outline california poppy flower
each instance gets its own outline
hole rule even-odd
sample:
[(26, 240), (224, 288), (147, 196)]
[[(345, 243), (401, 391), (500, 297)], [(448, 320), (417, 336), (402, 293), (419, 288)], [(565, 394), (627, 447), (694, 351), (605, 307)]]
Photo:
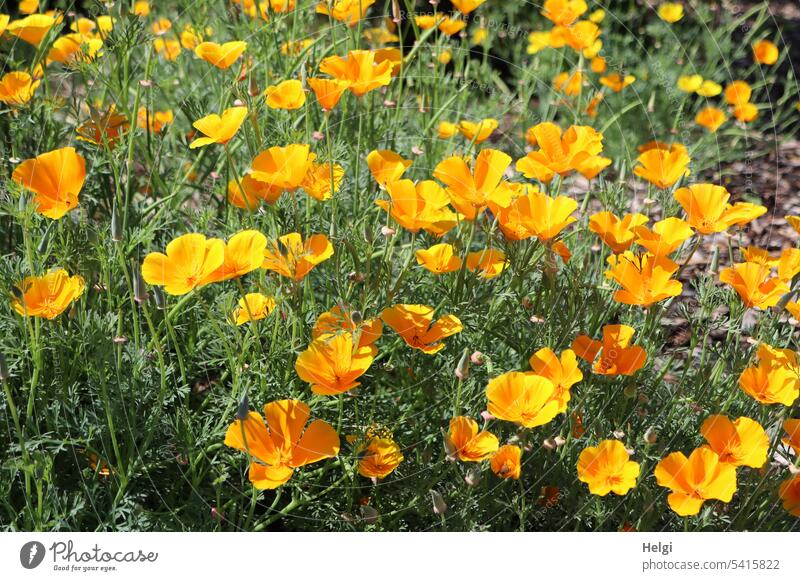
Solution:
[(720, 281), (733, 287), (746, 306), (752, 308), (766, 309), (775, 306), (780, 301), (781, 297), (790, 291), (789, 285), (778, 277), (770, 277), (770, 268), (762, 264), (750, 262), (745, 262), (723, 269), (720, 273)]
[(373, 350), (368, 346), (361, 347), (354, 345), (354, 336), (346, 331), (331, 335), (326, 334), (314, 339), (305, 351), (299, 355), (295, 364), (295, 369), (300, 379), (310, 384), (312, 392), (319, 395), (337, 395), (348, 391), (361, 384), (357, 380), (368, 370), (373, 360)]
[(610, 256), (607, 260), (610, 269), (604, 274), (624, 288), (615, 291), (614, 300), (621, 303), (646, 307), (661, 301), (681, 294), (683, 286), (681, 282), (670, 277), (678, 271), (678, 265), (665, 256), (657, 256), (649, 253), (638, 255), (626, 250), (624, 253)]
[(80, 62), (89, 62), (101, 54), (101, 50), (103, 46), (103, 40), (100, 38), (93, 38), (77, 33), (72, 33), (61, 36), (55, 40), (47, 54), (46, 60), (48, 63), (57, 62), (65, 66), (70, 66)]
[(462, 157), (455, 156), (445, 159), (435, 167), (434, 176), (445, 184), (453, 206), (468, 220), (475, 220), (483, 211), (490, 201), (502, 207), (508, 206), (510, 199), (507, 189), (499, 187), (505, 172), (511, 162), (510, 156), (498, 150), (484, 149), (479, 154), (471, 168)]
[[(204, 41), (204, 31), (195, 29), (191, 24), (186, 24), (181, 32), (179, 36), (181, 45), (184, 49), (194, 52), (199, 45)], [(209, 34), (211, 33), (211, 29), (207, 28), (205, 32)]]
[(201, 147), (211, 144), (227, 144), (238, 131), (248, 112), (247, 107), (241, 106), (225, 109), (222, 115), (212, 114), (205, 117), (194, 122), (193, 126), (205, 136), (197, 138), (189, 145), (190, 149)]
[(448, 36), (453, 36), (459, 33), (466, 28), (466, 24), (465, 20), (458, 17), (446, 16), (439, 21), (438, 26), (439, 31)]
[(588, 179), (592, 179), (603, 169), (611, 164), (611, 160), (598, 155), (603, 149), (602, 134), (587, 126), (572, 126), (562, 134), (562, 129), (553, 123), (545, 122), (533, 127), (530, 132), (535, 136), (539, 149), (530, 153), (525, 157), (517, 161), (516, 168), (526, 177), (549, 183), (557, 173), (563, 177), (577, 170)]
[(559, 413), (560, 403), (555, 397), (555, 386), (550, 380), (544, 377), (532, 374), (519, 372), (508, 372), (493, 379), (487, 384), (486, 393), (488, 401), (488, 410), (495, 418), (515, 423), (526, 428), (531, 428), (547, 424)]
[(389, 150), (373, 150), (367, 156), (367, 164), (371, 174), (375, 180), (382, 188), (386, 188), (389, 184), (400, 179), (405, 172), (412, 163), (412, 160), (406, 159), (394, 152)]
[(596, 341), (585, 335), (578, 336), (572, 343), (572, 348), (577, 356), (592, 364), (594, 373), (604, 375), (632, 375), (644, 366), (647, 360), (647, 353), (641, 346), (631, 346), (631, 341), (636, 329), (626, 325), (604, 325), (603, 330), (603, 336), (602, 341)]
[(276, 302), (274, 298), (258, 293), (248, 293), (239, 299), (237, 308), (233, 311), (233, 320), (238, 327), (248, 322), (262, 320), (266, 318), (276, 308)]
[(439, 22), (445, 18), (445, 15), (441, 13), (435, 14), (418, 14), (414, 15), (414, 20), (418, 27), (422, 30), (428, 30), (438, 25)]
[(778, 494), (782, 501), (784, 510), (793, 516), (800, 517), (800, 474), (797, 474), (781, 482)]
[(90, 119), (81, 124), (76, 130), (79, 140), (84, 141), (99, 146), (107, 145), (110, 149), (114, 147), (122, 136), (127, 132), (130, 126), (127, 119), (124, 115), (117, 113), (113, 106), (104, 112), (100, 112), (93, 109), (90, 110)]
[(399, 335), (411, 347), (430, 355), (437, 353), (446, 347), (442, 340), (463, 331), (463, 326), (460, 320), (454, 315), (443, 315), (433, 324), (434, 308), (425, 305), (411, 304), (399, 304), (382, 310), (381, 319)]
[(60, 219), (68, 212), (76, 208), (78, 204), (78, 197), (86, 178), (85, 160), (73, 147), (67, 147), (42, 154), (32, 159), (25, 160), (13, 171), (12, 180), (33, 193), (37, 212), (50, 219)]
[(23, 316), (44, 318), (50, 320), (54, 319), (64, 311), (83, 294), (85, 287), (84, 279), (78, 275), (70, 276), (65, 269), (55, 269), (40, 277), (36, 276), (26, 277), (17, 287), (19, 293), (14, 295), (12, 299), (12, 306), (17, 313)]
[(682, 4), (671, 2), (665, 2), (658, 7), (658, 14), (661, 19), (670, 24), (677, 22), (683, 18), (684, 14), (684, 8)]
[(577, 202), (572, 198), (565, 196), (558, 196), (554, 198), (537, 191), (532, 191), (513, 199), (507, 208), (500, 208), (495, 212), (499, 225), (505, 236), (511, 240), (519, 240), (534, 237), (543, 242), (548, 242), (560, 234), (564, 228), (577, 220), (572, 215), (577, 208)]
[(551, 30), (550, 37), (550, 46), (554, 48), (560, 48), (568, 46), (577, 52), (580, 52), (592, 48), (599, 39), (601, 32), (597, 24), (587, 20), (580, 20), (569, 26), (556, 26)]
[(552, 82), (554, 90), (569, 97), (575, 97), (581, 94), (583, 85), (583, 75), (581, 71), (575, 71), (574, 73), (564, 72), (560, 73), (554, 77)]
[(605, 211), (592, 215), (589, 220), (589, 230), (597, 234), (606, 245), (609, 246), (614, 253), (620, 253), (629, 249), (633, 242), (635, 237), (635, 228), (641, 226), (649, 221), (648, 217), (641, 214), (625, 214), (621, 219), (611, 212)]
[[(321, 234), (312, 235), (305, 243), (299, 233), (291, 233), (280, 237), (278, 241), (270, 240), (264, 254), (263, 268), (277, 273), (298, 282), (302, 280), (314, 267), (328, 259), (334, 254), (333, 246), (325, 235)], [(286, 254), (282, 252), (278, 242), (286, 249)]]
[(609, 88), (614, 92), (618, 93), (635, 82), (636, 81), (636, 77), (632, 75), (623, 75), (618, 72), (614, 72), (600, 78), (600, 84)]
[(391, 84), (393, 64), (389, 61), (384, 61), (379, 64), (375, 64), (375, 55), (374, 51), (355, 50), (349, 52), (346, 58), (335, 56), (325, 58), (321, 63), (319, 69), (323, 73), (327, 74), (338, 80), (348, 82), (350, 92), (359, 97), (382, 86)]
[(38, 47), (49, 31), (58, 21), (54, 16), (43, 14), (32, 14), (21, 19), (10, 22), (6, 28), (6, 32), (36, 47)]
[(266, 100), (267, 106), (272, 109), (294, 110), (303, 107), (306, 101), (305, 93), (303, 89), (302, 84), (299, 80), (292, 79), (267, 87), (264, 93)]
[(319, 164), (312, 162), (301, 184), (301, 188), (310, 196), (319, 201), (324, 201), (329, 199), (339, 190), (345, 174), (344, 168), (340, 165), (327, 163)]
[(714, 133), (724, 124), (727, 118), (723, 111), (713, 106), (709, 106), (701, 110), (696, 116), (695, 121), (697, 124), (707, 129), (709, 132)]
[(800, 454), (800, 419), (786, 419), (783, 424), (783, 428), (787, 433), (787, 437), (782, 440), (785, 445), (789, 446), (794, 450), (796, 454)]
[(570, 391), (572, 387), (583, 379), (583, 375), (578, 366), (575, 352), (571, 349), (567, 349), (562, 352), (560, 357), (549, 348), (541, 348), (530, 357), (529, 362), (533, 374), (546, 378), (554, 385), (553, 399), (559, 403), (558, 413), (564, 413), (571, 396)]
[(703, 76), (696, 74), (684, 75), (679, 76), (677, 83), (679, 90), (688, 93), (695, 93), (700, 88), (703, 83)]
[(588, 10), (588, 6), (585, 0), (545, 0), (541, 14), (558, 26), (570, 26)]
[(316, 12), (320, 14), (328, 15), (335, 20), (342, 22), (352, 27), (357, 25), (360, 20), (364, 18), (369, 7), (375, 3), (375, 0), (321, 0), (316, 8)]
[(735, 107), (749, 102), (752, 94), (752, 89), (746, 81), (740, 80), (736, 80), (727, 85), (724, 92), (724, 96), (726, 103)]
[(485, 2), (487, 0), (452, 0), (453, 7), (457, 10), (466, 15), (470, 13)]
[(671, 187), (681, 179), (689, 174), (688, 166), (691, 160), (685, 148), (671, 147), (669, 149), (655, 148), (642, 152), (637, 159), (639, 164), (634, 169), (634, 174), (646, 180), (658, 188), (667, 189)]
[(249, 412), (246, 419), (236, 419), (228, 428), (224, 442), (228, 446), (247, 453), (250, 460), (248, 477), (256, 489), (275, 489), (288, 481), (296, 468), (336, 456), (340, 448), (339, 437), (332, 426), (323, 420), (315, 420), (306, 426), (310, 416), (310, 407), (298, 400), (280, 400), (265, 404), (263, 418), (258, 412)]
[(137, 114), (137, 126), (142, 129), (146, 129), (152, 133), (160, 133), (166, 125), (171, 125), (174, 121), (174, 115), (172, 110), (158, 111), (151, 111), (144, 107), (140, 107)]
[(507, 444), (500, 447), (490, 458), (490, 466), (494, 474), (499, 477), (505, 479), (519, 479), (521, 475), (521, 450), (519, 446)]
[(464, 120), (460, 121), (457, 126), (457, 130), (468, 140), (473, 142), (478, 145), (487, 139), (497, 128), (499, 124), (496, 119), (484, 119), (477, 122), (472, 122)]
[(18, 71), (5, 74), (0, 81), (0, 101), (11, 106), (19, 106), (28, 103), (32, 98), (34, 93), (40, 84), (40, 80), (34, 80), (28, 72)]
[(669, 489), (668, 502), (671, 509), (680, 516), (696, 515), (706, 500), (716, 499), (726, 503), (730, 501), (736, 490), (736, 468), (731, 464), (721, 462), (719, 456), (709, 448), (701, 447), (693, 451), (688, 458), (681, 452), (675, 452), (662, 459), (656, 467), (654, 472), (658, 485)]
[(720, 462), (728, 463), (737, 466), (747, 466), (753, 468), (760, 468), (767, 462), (767, 453), (770, 443), (768, 436), (761, 425), (756, 421), (746, 417), (741, 417), (733, 421), (723, 415), (712, 415), (705, 419), (699, 431), (708, 443), (709, 447), (719, 456)]
[(487, 279), (491, 279), (499, 276), (508, 265), (508, 261), (504, 253), (498, 249), (486, 249), (468, 253), (466, 259), (466, 268), (472, 272), (476, 272), (480, 278)]
[(377, 355), (375, 344), (382, 335), (382, 321), (378, 318), (374, 318), (355, 321), (353, 311), (338, 305), (319, 315), (312, 329), (312, 338), (316, 339), (324, 335), (331, 335), (346, 332), (357, 338), (359, 349), (366, 347), (370, 349), (373, 356)]
[(756, 42), (752, 45), (752, 49), (755, 62), (759, 64), (768, 65), (772, 65), (777, 62), (779, 55), (779, 50), (777, 46), (769, 40), (764, 39)]
[(402, 68), (403, 60), (402, 53), (399, 48), (389, 47), (384, 48), (375, 49), (375, 66), (379, 65), (385, 62), (389, 62), (392, 65), (391, 74), (394, 77), (398, 76)]
[[(696, 91), (697, 95), (708, 98), (715, 97), (721, 94), (723, 89), (721, 85), (710, 79), (704, 79)], [(712, 113), (719, 110), (716, 108), (711, 106)]]
[(360, 475), (367, 478), (384, 479), (399, 466), (404, 459), (403, 455), (398, 444), (390, 438), (373, 437), (360, 452), (360, 457), (358, 465), (358, 471)]
[(528, 34), (528, 42), (527, 53), (533, 55), (551, 46), (551, 31), (534, 31)]
[(636, 235), (636, 244), (643, 247), (650, 253), (656, 256), (667, 256), (678, 250), (681, 245), (695, 233), (692, 229), (682, 218), (669, 217), (655, 223), (651, 230), (642, 225), (633, 229)]
[(418, 264), (435, 274), (441, 274), (453, 272), (460, 270), (462, 266), (462, 260), (455, 252), (454, 247), (450, 244), (437, 244), (427, 249), (416, 250), (415, 254)]
[(197, 56), (220, 69), (228, 69), (243, 54), (247, 47), (247, 43), (240, 41), (227, 42), (223, 44), (219, 44), (214, 42), (207, 41), (199, 44), (195, 47), (194, 51)]
[(450, 420), (447, 436), (447, 443), (452, 451), (453, 456), (464, 462), (480, 462), (490, 457), (499, 448), (499, 441), (495, 435), (487, 431), (479, 431), (477, 423), (471, 417), (459, 416)]
[(168, 61), (175, 61), (181, 53), (182, 48), (180, 42), (174, 39), (157, 38), (152, 41), (157, 54), (163, 55)]
[(578, 480), (588, 484), (590, 493), (599, 496), (605, 496), (612, 492), (617, 495), (625, 495), (636, 485), (640, 470), (640, 465), (636, 462), (632, 461), (623, 443), (617, 440), (603, 440), (598, 446), (585, 448), (581, 451), (577, 465)]
[(444, 189), (436, 182), (429, 180), (423, 181), (415, 185), (412, 181), (406, 179), (389, 182), (387, 189), (389, 200), (376, 200), (375, 204), (382, 208), (401, 226), (411, 232), (417, 232), (423, 230), (440, 237), (457, 225), (458, 215), (449, 208), (450, 199)]
[(437, 134), (440, 139), (447, 139), (451, 138), (458, 133), (458, 126), (454, 123), (444, 121), (438, 124), (437, 130)]
[(766, 212), (765, 207), (743, 202), (739, 202), (734, 205), (727, 204), (731, 194), (723, 187), (710, 184), (694, 184), (677, 190), (674, 195), (686, 213), (688, 224), (702, 234), (708, 234), (725, 231), (732, 226), (746, 224)]
[(752, 103), (742, 103), (742, 104), (735, 106), (733, 110), (734, 117), (739, 121), (745, 123), (751, 122), (758, 118), (759, 112), (758, 107)]
[(262, 152), (252, 161), (249, 175), (254, 179), (267, 185), (270, 189), (278, 192), (293, 191), (301, 187), (306, 178), (317, 155), (310, 152), (310, 147), (306, 144), (291, 144), (284, 147), (274, 146)]
[(326, 111), (330, 111), (334, 109), (339, 102), (343, 94), (350, 87), (350, 81), (336, 79), (308, 78), (307, 82), (313, 91), (322, 109)]
[(223, 263), (201, 283), (206, 284), (213, 282), (219, 282), (241, 277), (262, 267), (264, 253), (268, 241), (262, 233), (255, 230), (244, 230), (232, 236), (225, 246)]
[(183, 295), (209, 282), (209, 276), (223, 265), (225, 258), (225, 244), (222, 240), (214, 238), (208, 239), (200, 233), (191, 233), (176, 238), (167, 245), (166, 254), (155, 252), (146, 255), (142, 265), (142, 277), (148, 284), (162, 286), (167, 293), (173, 295)]
[(237, 179), (229, 181), (227, 189), (229, 203), (234, 206), (251, 212), (256, 211), (263, 200), (271, 204), (276, 202), (280, 194), (280, 191), (274, 191), (270, 189), (268, 185), (253, 179), (249, 174)]
[(739, 386), (746, 393), (760, 403), (767, 405), (778, 403), (790, 407), (800, 395), (800, 366), (795, 353), (789, 350), (777, 350), (766, 344), (760, 344), (757, 354), (758, 361), (756, 365), (746, 368), (739, 378)]

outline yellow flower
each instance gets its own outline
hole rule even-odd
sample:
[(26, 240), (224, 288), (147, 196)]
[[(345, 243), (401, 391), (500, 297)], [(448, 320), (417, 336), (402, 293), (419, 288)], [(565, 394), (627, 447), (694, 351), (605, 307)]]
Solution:
[(361, 384), (357, 380), (367, 371), (373, 361), (373, 352), (370, 346), (361, 347), (354, 345), (353, 334), (346, 332), (329, 335), (327, 334), (314, 339), (305, 351), (299, 355), (295, 365), (296, 371), (300, 379), (310, 384), (312, 392), (319, 395), (337, 395), (347, 392)]
[(85, 159), (70, 146), (42, 154), (34, 158), (23, 161), (13, 172), (12, 180), (24, 188), (34, 193), (34, 202), (37, 212), (46, 217), (57, 220), (61, 218), (68, 212), (76, 208), (78, 204), (78, 197), (86, 178)]
[(667, 149), (655, 148), (641, 152), (637, 160), (639, 164), (634, 169), (634, 174), (641, 177), (660, 189), (667, 189), (673, 186), (681, 178), (689, 175), (688, 167), (691, 160), (684, 147), (672, 147)]
[(5, 74), (0, 81), (0, 101), (7, 105), (14, 106), (24, 105), (29, 102), (37, 88), (41, 85), (39, 80), (35, 80), (26, 72), (18, 71)]
[(720, 462), (727, 463), (737, 466), (747, 466), (753, 468), (760, 468), (766, 463), (768, 450), (770, 443), (769, 438), (761, 425), (756, 421), (746, 417), (741, 417), (733, 421), (723, 415), (712, 415), (705, 420), (700, 428), (700, 432), (708, 443), (708, 447), (719, 456)]
[(617, 495), (625, 495), (636, 485), (640, 470), (640, 465), (631, 460), (625, 446), (619, 440), (604, 440), (596, 447), (586, 447), (580, 454), (577, 466), (578, 480), (588, 484), (590, 493), (600, 496), (605, 496), (612, 492)]
[(341, 183), (344, 177), (344, 168), (337, 164), (323, 163), (325, 164), (317, 164), (312, 162), (301, 186), (306, 193), (313, 198), (319, 201), (324, 201), (330, 199), (334, 193), (339, 191)]
[(687, 93), (695, 93), (700, 89), (704, 81), (701, 75), (695, 74), (691, 75), (681, 75), (678, 79), (677, 85), (680, 90)]
[(692, 228), (684, 221), (679, 218), (673, 217), (669, 217), (654, 224), (652, 230), (644, 226), (639, 226), (633, 229), (636, 235), (636, 243), (655, 256), (667, 256), (677, 250), (683, 242), (684, 242), (694, 234)]
[(167, 293), (173, 295), (183, 295), (209, 282), (209, 276), (222, 266), (225, 259), (225, 243), (219, 239), (207, 239), (203, 234), (193, 233), (178, 237), (167, 245), (166, 254), (155, 252), (148, 254), (142, 264), (142, 277), (148, 284), (162, 286)]
[(471, 169), (462, 157), (455, 156), (445, 159), (435, 167), (434, 176), (445, 184), (453, 206), (469, 221), (475, 220), (491, 202), (505, 208), (511, 201), (505, 188), (499, 187), (504, 174), (511, 162), (511, 158), (500, 150), (484, 149), (479, 154)]
[(479, 144), (486, 140), (498, 127), (498, 121), (495, 119), (485, 119), (476, 123), (468, 121), (460, 121), (457, 126), (458, 131), (467, 139), (474, 142), (475, 144)]
[(20, 39), (33, 46), (38, 47), (49, 31), (58, 21), (54, 16), (43, 14), (32, 14), (21, 19), (10, 22), (5, 29), (7, 33)]
[(749, 203), (741, 202), (731, 205), (727, 203), (731, 195), (724, 187), (711, 184), (694, 184), (675, 191), (674, 196), (686, 213), (688, 224), (702, 234), (710, 234), (718, 232), (722, 232), (735, 225), (740, 226), (749, 222), (766, 212), (766, 208)]
[(389, 59), (379, 63), (375, 62), (376, 53), (372, 51), (356, 50), (348, 53), (347, 57), (333, 56), (325, 58), (318, 67), (320, 71), (336, 79), (350, 83), (348, 89), (358, 97), (378, 88), (390, 84), (392, 78), (393, 64)]
[(321, 0), (316, 8), (316, 12), (320, 14), (328, 15), (335, 20), (342, 22), (352, 27), (356, 26), (360, 20), (364, 18), (369, 7), (375, 3), (375, 0)]
[(587, 126), (571, 126), (563, 134), (560, 127), (552, 123), (546, 122), (535, 126), (531, 130), (540, 149), (531, 152), (525, 157), (517, 161), (516, 168), (526, 177), (548, 183), (558, 174), (565, 177), (576, 170), (588, 179), (592, 179), (613, 162), (599, 155), (603, 150), (603, 134)]
[(177, 40), (171, 39), (155, 38), (153, 44), (157, 54), (163, 54), (166, 59), (174, 62), (181, 53), (182, 48), (180, 44)]
[(654, 472), (658, 485), (669, 489), (668, 502), (671, 509), (680, 516), (697, 515), (705, 500), (716, 499), (726, 503), (730, 501), (736, 490), (736, 470), (733, 465), (721, 462), (719, 456), (706, 446), (693, 450), (688, 459), (682, 452), (675, 452), (662, 459), (656, 467)]
[(404, 459), (398, 444), (389, 438), (374, 437), (369, 442), (366, 447), (362, 450), (358, 465), (358, 470), (359, 474), (367, 478), (384, 479), (399, 466)]
[(521, 450), (519, 446), (513, 445), (503, 445), (490, 457), (490, 466), (494, 474), (499, 477), (505, 479), (519, 479), (521, 475)]
[(779, 350), (763, 343), (759, 347), (757, 354), (758, 361), (757, 365), (745, 369), (739, 378), (739, 386), (746, 393), (760, 403), (768, 405), (778, 403), (790, 407), (800, 395), (800, 364), (795, 353), (789, 350)]
[(779, 49), (775, 44), (768, 40), (764, 39), (756, 42), (752, 46), (753, 53), (755, 62), (759, 64), (772, 65), (776, 63), (779, 57)]
[(558, 413), (565, 413), (571, 397), (571, 387), (583, 379), (583, 375), (579, 368), (575, 352), (571, 349), (567, 349), (562, 352), (560, 358), (549, 348), (541, 348), (530, 357), (529, 362), (532, 370), (532, 374), (546, 378), (553, 383), (554, 387), (553, 399), (558, 402)]
[(453, 272), (460, 270), (462, 266), (462, 260), (455, 254), (455, 250), (453, 246), (449, 244), (438, 244), (426, 249), (416, 250), (415, 254), (418, 264), (435, 274), (441, 274)]
[(720, 126), (724, 124), (727, 118), (723, 111), (713, 106), (709, 106), (700, 111), (695, 118), (695, 122), (699, 125), (707, 129), (709, 132), (714, 133), (718, 130)]
[(466, 263), (467, 269), (473, 272), (477, 272), (479, 277), (485, 279), (491, 279), (499, 276), (508, 265), (508, 262), (503, 252), (497, 249), (486, 249), (481, 251), (471, 252), (467, 255)]
[(279, 237), (280, 244), (286, 249), (286, 254), (282, 253), (278, 242), (270, 240), (264, 254), (263, 268), (277, 273), (298, 282), (302, 280), (316, 266), (333, 256), (334, 252), (333, 246), (326, 236), (322, 234), (312, 235), (305, 243), (299, 233), (292, 233)]
[(535, 54), (546, 48), (551, 46), (551, 31), (539, 31), (537, 32), (531, 32), (528, 36), (528, 41), (527, 54)]
[(559, 412), (559, 402), (554, 397), (555, 387), (551, 381), (541, 376), (517, 372), (508, 372), (491, 380), (486, 389), (486, 394), (488, 401), (488, 411), (495, 417), (502, 420), (513, 422), (525, 428), (532, 428), (549, 423)]
[(90, 38), (77, 33), (62, 36), (55, 40), (47, 54), (46, 62), (57, 62), (66, 66), (70, 66), (80, 62), (89, 62), (101, 54), (100, 51), (103, 45), (102, 39), (98, 38)]
[(634, 374), (643, 367), (647, 360), (647, 353), (641, 346), (631, 346), (631, 340), (636, 330), (626, 325), (604, 325), (602, 341), (596, 341), (585, 335), (580, 335), (572, 342), (572, 348), (577, 356), (592, 364), (594, 372), (601, 375), (624, 375), (629, 376)]
[(752, 262), (738, 263), (720, 272), (720, 281), (733, 287), (747, 307), (765, 309), (775, 306), (780, 301), (781, 297), (790, 291), (789, 285), (778, 277), (770, 277), (770, 268), (762, 264)]
[(478, 425), (471, 417), (459, 416), (450, 420), (446, 443), (452, 451), (452, 455), (464, 462), (480, 462), (488, 458), (498, 450), (499, 442), (496, 436), (487, 431), (478, 431)]
[(291, 144), (284, 147), (274, 146), (262, 152), (252, 161), (249, 175), (254, 179), (267, 185), (269, 189), (278, 192), (290, 192), (300, 188), (307, 179), (309, 173), (312, 169), (316, 155), (310, 152), (310, 147), (306, 144)]
[(487, 0), (452, 0), (452, 4), (455, 9), (466, 15), (470, 13), (485, 2)]
[(681, 282), (670, 277), (678, 271), (678, 265), (667, 257), (648, 254), (637, 255), (629, 251), (620, 254), (611, 256), (607, 259), (610, 269), (605, 273), (607, 277), (613, 280), (623, 287), (614, 293), (614, 300), (620, 303), (648, 307), (656, 303), (681, 294), (683, 286)]
[(589, 220), (589, 230), (597, 234), (606, 245), (610, 247), (613, 252), (617, 254), (629, 249), (633, 242), (635, 237), (635, 228), (648, 222), (649, 218), (641, 214), (625, 214), (621, 219), (611, 212), (606, 211), (593, 214)]
[(55, 318), (63, 312), (84, 293), (85, 285), (84, 279), (78, 275), (70, 276), (63, 268), (51, 271), (42, 277), (33, 276), (25, 278), (17, 287), (20, 295), (15, 295), (12, 300), (12, 306), (17, 313), (23, 316), (44, 318), (50, 320)]
[(318, 102), (324, 111), (330, 111), (337, 105), (345, 91), (349, 88), (351, 82), (336, 79), (308, 78), (309, 85), (314, 92)]
[(301, 82), (297, 80), (287, 80), (276, 85), (268, 86), (264, 93), (266, 97), (267, 106), (273, 109), (294, 110), (303, 107), (306, 101), (305, 93)]
[(588, 10), (588, 6), (585, 0), (545, 0), (541, 14), (558, 26), (569, 26)]
[(722, 86), (714, 81), (708, 80), (704, 80), (701, 84), (699, 88), (696, 89), (696, 93), (701, 96), (708, 98), (718, 96), (722, 91)]
[(207, 41), (197, 45), (194, 51), (196, 55), (206, 61), (220, 69), (227, 69), (240, 57), (247, 47), (247, 43), (240, 41), (234, 41), (221, 44)]
[(238, 301), (238, 305), (233, 314), (233, 319), (238, 327), (248, 322), (265, 319), (275, 309), (276, 305), (274, 298), (258, 293), (248, 293)]
[(405, 159), (395, 152), (388, 150), (376, 150), (369, 153), (367, 157), (367, 163), (371, 174), (380, 187), (385, 188), (391, 183), (400, 179), (407, 169), (412, 164), (412, 160)]
[(266, 237), (261, 233), (255, 230), (244, 230), (232, 236), (225, 246), (223, 263), (203, 280), (201, 284), (207, 284), (213, 282), (219, 282), (241, 277), (260, 268), (263, 262), (263, 258), (267, 243)]
[(682, 4), (671, 2), (665, 2), (658, 7), (658, 14), (661, 19), (670, 24), (680, 21), (684, 15), (684, 8)]
[(227, 109), (221, 115), (213, 114), (207, 116), (194, 122), (193, 126), (205, 136), (196, 139), (189, 145), (190, 149), (201, 147), (211, 144), (227, 144), (238, 131), (248, 112), (247, 107), (241, 106)]
[(621, 92), (626, 87), (632, 84), (636, 81), (636, 77), (632, 75), (626, 75), (624, 76), (617, 72), (615, 72), (600, 78), (600, 83), (615, 92)]
[(583, 81), (583, 75), (579, 70), (571, 74), (567, 72), (563, 72), (554, 77), (553, 82), (553, 86), (556, 91), (564, 93), (567, 96), (573, 97), (581, 94)]
[(461, 332), (463, 328), (461, 321), (453, 315), (443, 315), (433, 324), (434, 308), (425, 305), (411, 304), (398, 304), (383, 310), (380, 319), (399, 334), (406, 344), (427, 354), (432, 355), (442, 350), (445, 346), (443, 339)]

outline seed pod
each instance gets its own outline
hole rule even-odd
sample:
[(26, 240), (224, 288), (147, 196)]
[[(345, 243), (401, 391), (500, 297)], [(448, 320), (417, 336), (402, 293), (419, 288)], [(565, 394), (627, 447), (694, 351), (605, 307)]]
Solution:
[(1, 351), (0, 354), (0, 382), (5, 382), (10, 378), (10, 374), (5, 356)]

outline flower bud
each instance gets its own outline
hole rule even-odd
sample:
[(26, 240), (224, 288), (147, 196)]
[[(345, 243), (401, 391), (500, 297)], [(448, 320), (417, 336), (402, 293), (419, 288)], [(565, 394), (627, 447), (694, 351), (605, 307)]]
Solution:
[(41, 255), (42, 254), (46, 253), (47, 249), (49, 245), (50, 235), (50, 229), (52, 222), (50, 222), (47, 227), (37, 247), (37, 253)]
[(376, 509), (368, 505), (364, 505), (360, 507), (361, 515), (364, 521), (368, 524), (373, 524), (379, 520), (380, 514)]
[(113, 207), (112, 213), (111, 224), (111, 238), (113, 242), (118, 243), (123, 240), (123, 230), (121, 220), (118, 213), (116, 203), (115, 203)]
[(10, 374), (6, 359), (3, 353), (0, 351), (0, 382), (5, 382), (10, 378)]
[(476, 487), (481, 483), (482, 477), (480, 470), (474, 468), (470, 468), (467, 472), (464, 478), (466, 484), (470, 487)]
[(166, 309), (166, 298), (163, 291), (160, 287), (153, 287), (153, 293), (157, 309), (162, 310)]
[(717, 273), (718, 269), (719, 259), (719, 246), (713, 246), (712, 253), (710, 261), (709, 270), (710, 273)]
[(437, 491), (431, 490), (430, 492), (432, 499), (433, 510), (434, 514), (439, 515), (443, 515), (447, 511), (448, 507), (443, 498)]
[(462, 381), (466, 380), (469, 376), (470, 371), (469, 362), (470, 364), (469, 354), (467, 349), (465, 349), (459, 361), (455, 371), (455, 374), (458, 379)]
[(624, 396), (628, 398), (632, 398), (636, 396), (637, 390), (636, 386), (632, 384), (630, 384), (625, 387), (623, 391)]
[(242, 421), (246, 420), (249, 416), (249, 402), (247, 394), (245, 393), (239, 403), (236, 413), (236, 418)]
[(142, 277), (140, 268), (137, 264), (133, 264), (133, 285), (134, 299), (137, 303), (141, 304), (147, 301), (148, 299), (147, 287)]
[(485, 356), (479, 351), (474, 351), (470, 356), (470, 361), (475, 365), (482, 365), (485, 361)]
[(353, 324), (357, 326), (363, 323), (363, 316), (361, 312), (359, 311), (353, 311), (351, 314), (351, 320)]
[(647, 444), (653, 444), (657, 443), (658, 433), (655, 428), (651, 427), (648, 427), (644, 435), (644, 439)]

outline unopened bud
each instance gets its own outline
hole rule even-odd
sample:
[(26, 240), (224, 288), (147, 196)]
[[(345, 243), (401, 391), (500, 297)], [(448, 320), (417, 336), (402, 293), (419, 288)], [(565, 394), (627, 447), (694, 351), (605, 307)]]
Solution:
[(37, 253), (41, 255), (45, 253), (49, 245), (50, 235), (50, 228), (53, 222), (50, 222), (43, 235), (37, 247)]
[(431, 490), (430, 492), (432, 499), (433, 510), (434, 514), (439, 515), (443, 515), (447, 511), (448, 507), (442, 496), (437, 491)]
[(636, 396), (637, 390), (636, 386), (632, 384), (630, 384), (625, 387), (623, 391), (624, 396), (628, 398), (632, 398)]
[(485, 356), (479, 351), (474, 351), (470, 357), (470, 361), (475, 365), (482, 365), (485, 361)]
[(368, 524), (373, 524), (379, 520), (380, 514), (376, 509), (368, 505), (364, 505), (360, 507), (361, 515), (364, 521)]
[(134, 299), (137, 303), (142, 304), (148, 300), (148, 294), (146, 285), (144, 281), (138, 264), (134, 264), (133, 269), (133, 283)]
[(719, 259), (719, 246), (713, 246), (712, 253), (709, 265), (709, 273), (716, 273), (718, 269)]
[(469, 365), (470, 361), (469, 354), (467, 349), (465, 349), (459, 361), (455, 371), (455, 374), (458, 379), (464, 381), (469, 377), (470, 369)]
[(480, 470), (474, 468), (470, 468), (464, 478), (466, 484), (471, 487), (476, 487), (481, 483), (482, 477)]
[(166, 298), (163, 291), (160, 287), (154, 287), (153, 290), (154, 299), (156, 304), (157, 309), (162, 310), (166, 309)]
[(656, 444), (658, 437), (658, 433), (654, 427), (650, 426), (646, 431), (644, 435), (644, 439), (647, 444)]
[(10, 373), (8, 367), (7, 362), (3, 353), (0, 353), (0, 382), (6, 382), (10, 377)]
[(118, 243), (123, 240), (123, 230), (122, 225), (117, 208), (115, 203), (112, 211), (111, 226), (111, 237), (113, 242)]
[(360, 311), (353, 311), (351, 314), (351, 320), (353, 324), (357, 326), (363, 323), (363, 316)]
[(442, 430), (443, 438), (443, 442), (446, 455), (448, 460), (455, 460), (456, 455), (457, 451), (445, 430)]
[(389, 237), (393, 236), (396, 232), (396, 230), (392, 228), (386, 226), (382, 226), (384, 227), (381, 227), (381, 235), (385, 237)]
[(249, 416), (249, 402), (247, 394), (245, 393), (239, 403), (236, 413), (236, 418), (242, 421), (246, 420)]

